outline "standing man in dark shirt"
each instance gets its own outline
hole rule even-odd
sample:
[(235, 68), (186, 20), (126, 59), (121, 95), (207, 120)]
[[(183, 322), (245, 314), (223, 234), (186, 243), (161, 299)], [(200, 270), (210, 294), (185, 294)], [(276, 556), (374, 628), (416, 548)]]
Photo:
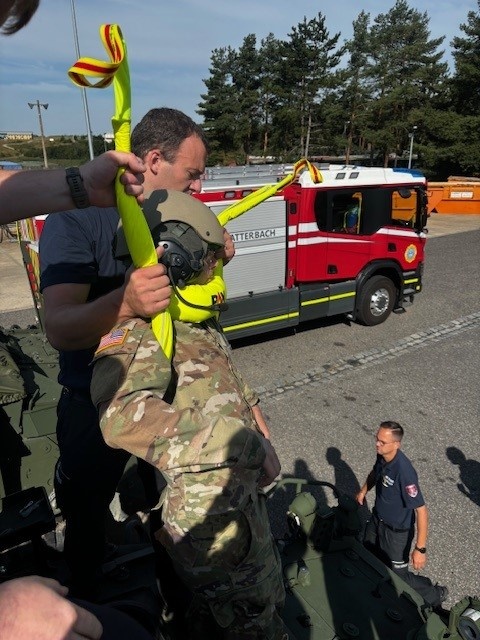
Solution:
[[(60, 382), (64, 387), (58, 407), (57, 435), (60, 454), (55, 476), (55, 488), (58, 504), (66, 521), (65, 544), (65, 557), (72, 573), (71, 592), (77, 597), (94, 598), (96, 584), (105, 549), (105, 516), (129, 456), (125, 451), (112, 449), (104, 443), (99, 426), (97, 412), (90, 398), (91, 361), (100, 338), (117, 323), (132, 317), (150, 317), (168, 306), (170, 293), (169, 281), (162, 264), (129, 271), (125, 277), (125, 266), (113, 258), (111, 245), (119, 220), (118, 210), (90, 208), (87, 212), (70, 211), (47, 218), (40, 240), (41, 288), (44, 299), (46, 333), (50, 342), (60, 353)], [(161, 108), (150, 110), (133, 130), (131, 142), (132, 150), (146, 165), (144, 180), (145, 194), (163, 187), (192, 194), (200, 191), (207, 155), (207, 143), (202, 129), (188, 116), (174, 109)], [(233, 257), (233, 246), (230, 240), (226, 257)]]
[[(411, 462), (400, 449), (404, 431), (399, 423), (391, 421), (381, 422), (376, 438), (377, 460), (366, 481), (356, 497), (358, 504), (363, 505), (367, 492), (375, 486), (376, 496), (371, 519), (367, 525), (364, 542), (365, 546), (390, 567), (406, 582), (420, 593), (427, 603), (435, 607), (440, 606), (448, 594), (446, 587), (432, 584), (430, 579), (409, 571), (409, 559), (416, 571), (423, 569), (426, 563), (426, 551), (428, 527), (428, 512), (418, 482), (417, 474)], [(410, 549), (415, 536), (415, 522), (416, 524), (416, 541), (410, 557)]]

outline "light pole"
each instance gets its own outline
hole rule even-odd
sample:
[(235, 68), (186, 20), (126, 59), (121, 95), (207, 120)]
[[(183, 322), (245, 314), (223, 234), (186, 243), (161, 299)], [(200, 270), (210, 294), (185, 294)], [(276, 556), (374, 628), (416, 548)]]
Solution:
[(410, 142), (409, 155), (408, 166), (409, 170), (411, 168), (413, 151), (414, 134), (417, 129), (417, 126), (413, 126), (411, 132), (407, 135), (409, 135)]
[[(88, 105), (86, 95), (86, 90), (83, 86), (81, 89), (83, 105), (86, 125), (90, 159), (94, 158), (93, 144), (92, 137)], [(80, 54), (76, 18), (74, 0), (71, 0), (71, 9), (74, 38), (76, 55), (78, 60), (80, 58)]]
[(45, 143), (45, 139), (42, 120), (41, 111), (40, 107), (42, 107), (46, 110), (48, 107), (48, 103), (41, 103), (37, 99), (35, 103), (28, 103), (28, 105), (32, 110), (35, 106), (37, 107), (40, 129), (41, 139), (44, 161), (44, 165), (45, 169), (48, 169), (48, 162)]
[(311, 113), (309, 116), (307, 130), (305, 146), (304, 151), (304, 157), (308, 159), (309, 150), (310, 146), (311, 136), (312, 129), (313, 130), (317, 129), (323, 125), (319, 124), (312, 124), (312, 123)]
[(344, 124), (343, 135), (347, 137), (347, 144), (345, 150), (345, 165), (348, 165), (350, 161), (351, 141), (352, 129), (350, 120), (344, 122)]

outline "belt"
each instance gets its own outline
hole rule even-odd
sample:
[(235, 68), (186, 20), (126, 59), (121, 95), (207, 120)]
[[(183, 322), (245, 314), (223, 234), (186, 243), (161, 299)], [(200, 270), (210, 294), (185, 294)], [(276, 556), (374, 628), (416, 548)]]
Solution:
[(373, 514), (376, 519), (386, 528), (394, 532), (406, 532), (410, 531), (411, 528), (406, 528), (408, 529), (402, 528), (396, 528), (390, 525), (381, 518), (380, 518), (375, 510), (373, 510)]

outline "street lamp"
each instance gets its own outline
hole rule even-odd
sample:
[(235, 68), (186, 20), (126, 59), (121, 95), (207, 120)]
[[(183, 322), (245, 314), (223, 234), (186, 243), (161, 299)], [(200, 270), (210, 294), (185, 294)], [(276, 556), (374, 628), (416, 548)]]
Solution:
[(28, 103), (28, 105), (32, 110), (35, 106), (37, 108), (40, 128), (42, 148), (43, 152), (44, 162), (44, 167), (48, 170), (48, 162), (45, 143), (45, 139), (42, 120), (41, 111), (40, 107), (42, 107), (46, 110), (48, 107), (48, 103), (41, 103), (37, 100), (33, 103)]
[(350, 161), (351, 142), (352, 132), (351, 121), (347, 119), (344, 123), (343, 135), (347, 137), (347, 142), (345, 150), (345, 165), (348, 165)]
[(410, 142), (409, 155), (408, 166), (409, 170), (411, 168), (413, 151), (414, 134), (417, 129), (417, 126), (413, 126), (411, 132), (407, 135), (409, 135)]
[(311, 134), (312, 130), (318, 129), (320, 127), (324, 125), (320, 124), (312, 124), (312, 121), (311, 114), (309, 114), (308, 124), (307, 129), (305, 146), (304, 151), (304, 158), (308, 158), (310, 144)]

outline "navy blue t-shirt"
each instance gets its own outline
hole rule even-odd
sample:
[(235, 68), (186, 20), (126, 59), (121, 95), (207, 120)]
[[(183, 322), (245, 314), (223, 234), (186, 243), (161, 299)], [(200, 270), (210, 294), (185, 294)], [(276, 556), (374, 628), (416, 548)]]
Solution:
[(373, 469), (374, 473), (376, 493), (375, 507), (378, 517), (394, 528), (403, 529), (409, 529), (414, 521), (414, 510), (425, 504), (418, 482), (418, 476), (412, 464), (402, 451), (399, 449), (391, 462), (385, 462), (381, 456), (377, 454), (377, 459)]
[[(112, 207), (103, 209), (92, 207), (85, 211), (74, 210), (48, 216), (40, 237), (39, 249), (41, 274), (40, 285), (41, 291), (52, 285), (72, 283), (90, 285), (89, 302), (121, 286), (124, 282), (125, 268), (121, 262), (114, 259), (112, 253), (112, 242), (119, 220), (117, 209)], [(89, 349), (59, 352), (60, 371), (59, 376), (60, 384), (77, 389), (89, 390), (92, 370), (90, 366), (96, 346)]]

